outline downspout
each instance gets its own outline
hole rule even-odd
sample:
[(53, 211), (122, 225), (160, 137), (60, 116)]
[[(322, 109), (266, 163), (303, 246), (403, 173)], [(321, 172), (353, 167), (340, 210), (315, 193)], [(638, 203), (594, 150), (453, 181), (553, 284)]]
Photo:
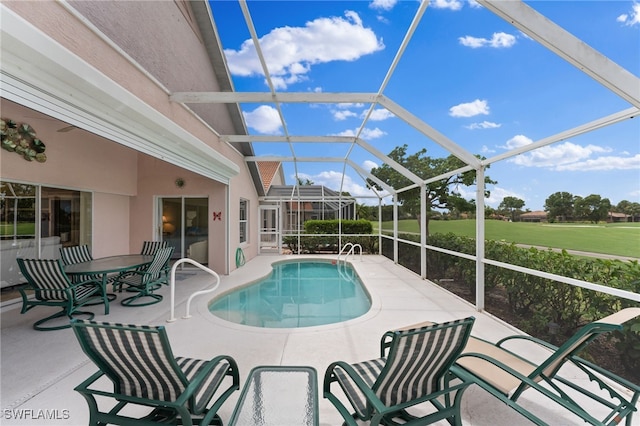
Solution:
[(230, 207), (231, 203), (230, 196), (230, 184), (227, 184), (225, 188), (226, 208), (225, 216), (226, 220), (225, 227), (225, 249), (226, 253), (225, 257), (225, 266), (226, 274), (230, 273), (230, 220)]

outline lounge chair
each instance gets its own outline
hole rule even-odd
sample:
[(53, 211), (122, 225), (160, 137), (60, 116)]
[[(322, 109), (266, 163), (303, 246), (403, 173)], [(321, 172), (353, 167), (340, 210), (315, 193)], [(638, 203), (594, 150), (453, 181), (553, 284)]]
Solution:
[[(106, 295), (100, 282), (92, 280), (76, 282), (74, 284), (64, 272), (63, 267), (59, 259), (26, 259), (18, 258), (17, 262), (23, 276), (27, 281), (27, 288), (19, 288), (23, 302), (21, 313), (25, 313), (36, 306), (49, 306), (60, 307), (61, 311), (35, 322), (33, 328), (40, 331), (46, 331), (62, 329), (71, 327), (69, 323), (57, 326), (41, 326), (45, 323), (56, 318), (66, 316), (70, 319), (78, 315), (87, 315), (91, 320), (95, 315), (91, 312), (84, 312), (79, 310), (82, 306), (99, 303), (105, 303), (105, 315), (108, 304)], [(29, 297), (25, 290), (33, 290), (33, 297)]]
[[(194, 424), (222, 424), (217, 412), (226, 399), (239, 387), (239, 375), (236, 362), (229, 356), (217, 356), (208, 361), (174, 356), (164, 327), (141, 326), (73, 320), (72, 325), (83, 351), (100, 369), (75, 388), (87, 401), (90, 411), (90, 425), (116, 424), (125, 425), (167, 423), (190, 425)], [(132, 417), (136, 410), (120, 411), (133, 406), (151, 407), (149, 414), (139, 409), (141, 417)], [(104, 382), (95, 384), (103, 376), (108, 377), (113, 385), (112, 390), (107, 390)], [(105, 405), (104, 397), (112, 399), (112, 404), (104, 412), (99, 409)], [(231, 379), (226, 389), (221, 386), (227, 378)], [(213, 404), (209, 407), (214, 395), (219, 395)], [(97, 395), (101, 399), (100, 408), (96, 400)]]
[[(122, 300), (121, 304), (125, 306), (144, 306), (154, 304), (159, 302), (163, 299), (162, 295), (154, 293), (165, 280), (163, 269), (166, 262), (170, 259), (174, 249), (173, 247), (168, 247), (157, 250), (151, 263), (140, 269), (131, 271), (125, 275), (118, 277), (113, 286), (121, 292), (123, 288), (127, 291), (132, 291), (136, 293), (135, 295)], [(148, 301), (139, 301), (140, 298), (144, 298)]]
[[(471, 337), (456, 364), (463, 369), (457, 373), (467, 380), (473, 381), (481, 387), (536, 424), (545, 426), (545, 421), (518, 402), (523, 393), (528, 389), (535, 390), (548, 399), (550, 403), (560, 405), (586, 423), (594, 425), (610, 425), (619, 424), (626, 416), (626, 424), (630, 426), (640, 394), (640, 387), (612, 373), (577, 356), (584, 347), (599, 335), (608, 332), (622, 329), (622, 324), (640, 315), (640, 308), (627, 308), (584, 326), (562, 346), (558, 347), (527, 335), (516, 335), (507, 337), (494, 344), (487, 341)], [(560, 376), (559, 371), (564, 364), (571, 364), (583, 372), (589, 380), (596, 382), (603, 391), (598, 394), (583, 388), (569, 379)], [(543, 362), (537, 363), (528, 359), (527, 355), (534, 348), (528, 347), (527, 352), (516, 353), (505, 348), (504, 343), (518, 341), (548, 349), (551, 353)], [(608, 413), (601, 418), (596, 418), (595, 412), (599, 407)]]
[[(470, 318), (438, 324), (427, 323), (385, 333), (381, 341), (381, 357), (373, 360), (351, 364), (340, 361), (332, 363), (326, 371), (324, 379), (324, 397), (330, 400), (340, 413), (348, 425), (357, 425), (357, 419), (367, 421), (372, 425), (385, 424), (400, 424), (410, 420), (412, 425), (427, 424), (446, 419), (452, 424), (460, 425), (460, 401), (463, 391), (471, 383), (457, 378), (450, 370), (457, 357), (462, 351), (470, 334), (474, 319)], [(406, 409), (426, 402), (431, 403), (437, 410), (419, 418), (408, 413)], [(349, 410), (331, 390), (332, 383), (337, 383), (355, 411)]]

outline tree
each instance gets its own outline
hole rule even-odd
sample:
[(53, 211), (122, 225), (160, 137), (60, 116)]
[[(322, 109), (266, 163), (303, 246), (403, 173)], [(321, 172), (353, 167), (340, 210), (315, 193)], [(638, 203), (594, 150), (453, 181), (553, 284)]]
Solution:
[(304, 178), (304, 179), (298, 176), (299, 177), (296, 177), (298, 187), (299, 186), (309, 186), (314, 184), (314, 182), (308, 178)]
[(615, 211), (626, 214), (631, 216), (631, 221), (634, 222), (636, 216), (640, 215), (640, 203), (636, 202), (631, 202), (627, 200), (621, 200), (616, 206)]
[[(426, 155), (427, 150), (423, 148), (414, 154), (407, 155), (408, 145), (404, 144), (395, 148), (390, 152), (389, 157), (424, 180), (435, 177), (460, 168), (465, 165), (461, 160), (452, 155), (445, 158), (432, 158)], [(432, 210), (436, 208), (448, 209), (451, 195), (458, 195), (451, 188), (456, 185), (473, 185), (476, 181), (476, 172), (472, 170), (461, 174), (456, 174), (435, 182), (426, 185), (426, 207), (427, 213), (424, 218), (424, 227), (428, 236), (429, 215)], [(410, 185), (413, 183), (386, 163), (381, 166), (373, 169), (371, 173), (382, 181), (394, 188), (399, 189)], [(398, 200), (406, 212), (419, 221), (421, 199), (419, 187), (398, 194)], [(368, 180), (368, 186), (382, 190), (375, 182)], [(485, 176), (485, 184), (496, 184), (489, 177)]]
[(567, 192), (557, 192), (550, 195), (545, 201), (544, 207), (549, 221), (553, 222), (558, 217), (560, 217), (562, 222), (566, 221), (568, 217), (572, 217), (574, 213), (575, 196)]
[(461, 214), (467, 213), (468, 214), (474, 214), (476, 209), (476, 204), (474, 199), (467, 200), (453, 193), (448, 199), (448, 205), (452, 216), (459, 218)]
[(574, 204), (574, 208), (577, 216), (582, 219), (586, 219), (594, 223), (598, 223), (601, 219), (605, 221), (611, 208), (610, 200), (606, 198), (601, 198), (601, 196), (596, 194), (592, 194), (583, 198), (577, 197)]
[(499, 206), (499, 210), (508, 210), (510, 213), (511, 221), (515, 221), (515, 211), (521, 209), (525, 206), (525, 201), (516, 197), (508, 196), (503, 198), (503, 199)]

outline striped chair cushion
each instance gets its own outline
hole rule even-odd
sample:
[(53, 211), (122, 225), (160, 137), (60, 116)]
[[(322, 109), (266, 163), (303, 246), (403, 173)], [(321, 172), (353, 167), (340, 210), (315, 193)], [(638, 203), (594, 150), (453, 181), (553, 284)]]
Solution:
[(411, 329), (398, 332), (394, 343), (395, 347), (389, 355), (385, 370), (375, 388), (376, 394), (385, 405), (390, 406), (417, 399), (439, 390), (440, 379), (450, 365), (451, 358), (462, 350), (465, 342), (465, 327), (454, 326), (464, 320), (459, 320), (451, 322), (422, 328), (417, 333)]
[(167, 246), (167, 242), (165, 241), (144, 241), (143, 244), (140, 254), (143, 255), (155, 255), (155, 254), (159, 249), (168, 247)]
[(128, 396), (165, 401), (175, 401), (185, 389), (187, 380), (184, 374), (175, 368), (171, 352), (164, 350), (161, 337), (156, 327), (142, 326), (125, 326), (150, 331), (140, 332), (127, 328), (82, 327), (77, 330), (83, 336), (94, 356), (99, 358), (100, 362), (108, 367), (110, 377), (114, 382), (117, 392)]
[(85, 262), (92, 260), (93, 258), (89, 249), (88, 245), (79, 245), (81, 246), (64, 247), (60, 248), (60, 254), (64, 265), (68, 265)]
[[(463, 320), (431, 325), (415, 329), (398, 330), (394, 334), (394, 339), (387, 357), (350, 365), (356, 372), (371, 388), (384, 405), (389, 407), (420, 398), (439, 390), (440, 380), (454, 357), (462, 350), (465, 342), (466, 328), (459, 325)], [(340, 366), (336, 366), (334, 372), (338, 381), (357, 413), (362, 417), (368, 417), (366, 398), (346, 372)]]
[(27, 275), (25, 278), (35, 287), (35, 295), (37, 299), (44, 300), (68, 300), (67, 294), (64, 290), (69, 288), (71, 284), (64, 272), (60, 263), (57, 259), (19, 259), (22, 263), (23, 273)]

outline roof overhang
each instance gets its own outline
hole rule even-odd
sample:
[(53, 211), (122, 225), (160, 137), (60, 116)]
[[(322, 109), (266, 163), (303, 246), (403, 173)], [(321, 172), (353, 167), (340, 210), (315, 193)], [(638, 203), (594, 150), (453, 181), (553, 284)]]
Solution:
[(240, 171), (239, 166), (184, 129), (71, 52), (8, 8), (0, 3), (1, 13), (0, 35), (2, 46), (2, 60), (0, 64), (0, 81), (3, 97), (133, 149), (225, 184)]

